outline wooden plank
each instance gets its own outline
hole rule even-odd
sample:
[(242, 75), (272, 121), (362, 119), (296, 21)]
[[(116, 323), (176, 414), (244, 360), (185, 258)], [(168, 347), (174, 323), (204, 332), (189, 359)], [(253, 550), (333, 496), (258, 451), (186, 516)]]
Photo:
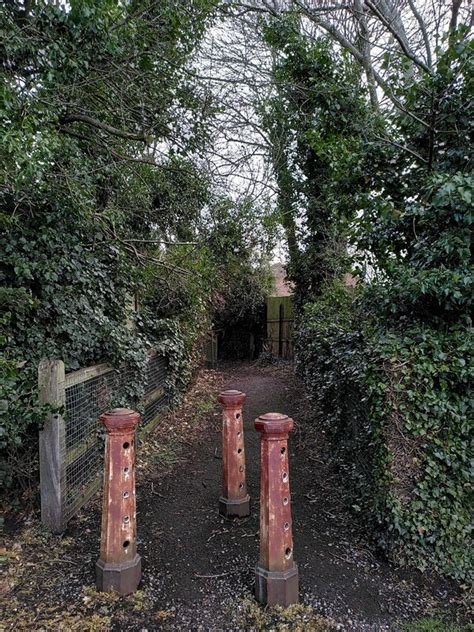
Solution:
[(103, 472), (101, 471), (85, 485), (83, 491), (79, 492), (78, 493), (72, 504), (74, 511), (67, 517), (71, 518), (77, 513), (79, 509), (83, 507), (94, 494), (102, 487), (103, 479)]
[(86, 439), (67, 452), (65, 459), (65, 463), (66, 467), (75, 461), (92, 448), (99, 443), (97, 436), (91, 435)]
[(81, 383), (104, 374), (115, 371), (114, 368), (106, 364), (101, 364), (90, 367), (86, 367), (70, 373), (65, 376), (65, 388), (70, 388), (70, 387)]
[[(40, 477), (41, 507), (41, 519), (44, 525), (56, 534), (63, 531), (65, 527), (63, 508), (66, 491), (65, 463), (66, 449), (65, 424), (63, 416), (58, 413), (50, 413), (47, 418), (39, 437)], [(60, 360), (42, 360), (39, 365), (38, 372), (39, 399), (41, 403), (61, 407), (65, 407), (65, 370), (64, 363)]]
[[(267, 340), (273, 342), (278, 343), (280, 339), (281, 338), (267, 338)], [(292, 339), (288, 338), (282, 338), (281, 340), (288, 343), (292, 342)]]
[(267, 319), (267, 323), (281, 323), (279, 322), (288, 323), (293, 323), (295, 319), (291, 318), (284, 318), (282, 319)]
[(267, 297), (266, 303), (267, 309), (267, 315), (268, 319), (278, 319), (280, 312), (280, 305), (283, 305), (284, 311), (284, 318), (293, 317), (294, 315), (293, 297), (291, 296), (277, 297)]
[(140, 405), (144, 407), (151, 403), (160, 397), (164, 394), (164, 387), (159, 387), (155, 389), (144, 398), (140, 401)]
[(140, 440), (143, 440), (146, 435), (156, 427), (161, 419), (162, 413), (161, 413), (151, 420), (151, 421), (144, 425), (139, 425), (137, 432)]

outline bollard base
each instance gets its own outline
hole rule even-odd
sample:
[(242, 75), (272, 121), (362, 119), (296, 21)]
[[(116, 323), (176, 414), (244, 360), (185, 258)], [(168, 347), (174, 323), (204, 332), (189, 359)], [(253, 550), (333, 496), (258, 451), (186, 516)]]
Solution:
[(286, 571), (270, 571), (257, 564), (256, 571), (256, 585), (255, 589), (256, 595), (256, 599), (263, 604), (272, 606), (279, 605), (285, 608), (299, 602), (299, 590), (298, 569), (296, 565), (292, 568)]
[(241, 499), (228, 499), (220, 496), (219, 503), (219, 512), (222, 516), (227, 517), (245, 517), (250, 515), (250, 496), (248, 495)]
[(139, 555), (135, 555), (133, 559), (122, 564), (108, 563), (99, 559), (96, 564), (96, 582), (97, 590), (103, 592), (109, 592), (114, 591), (123, 596), (133, 593), (137, 588), (141, 578), (141, 559)]

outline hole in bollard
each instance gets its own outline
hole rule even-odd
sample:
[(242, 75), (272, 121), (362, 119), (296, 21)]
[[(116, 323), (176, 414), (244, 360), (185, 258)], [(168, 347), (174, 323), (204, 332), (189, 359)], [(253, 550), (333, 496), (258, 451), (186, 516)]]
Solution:
[(282, 476), (282, 478), (283, 482), (287, 482), (288, 480), (288, 473), (286, 472), (284, 472)]
[(241, 432), (239, 432), (241, 431), (237, 432), (237, 437), (240, 438), (241, 436)]
[(283, 504), (286, 505), (287, 505), (289, 501), (288, 497), (284, 497), (283, 500)]
[(240, 417), (240, 413), (237, 413), (236, 415), (236, 419), (239, 419)]
[(242, 453), (242, 448), (239, 448), (237, 451), (238, 454)]
[(123, 494), (123, 498), (125, 498), (125, 499), (129, 497), (129, 493), (128, 491), (124, 491)]
[(288, 548), (285, 549), (285, 556), (288, 560), (291, 557), (292, 553), (292, 549), (288, 547)]
[(239, 485), (239, 489), (243, 489), (244, 488), (244, 484), (241, 482)]
[(123, 521), (125, 523), (129, 523), (130, 519), (130, 517), (128, 516), (124, 516)]
[(285, 454), (286, 450), (285, 446), (284, 448), (283, 446), (280, 451), (282, 455)]
[(239, 472), (243, 472), (244, 470), (244, 468), (242, 464), (240, 467), (239, 465)]
[(129, 472), (129, 467), (124, 467), (123, 471), (125, 474)]
[(284, 524), (284, 530), (288, 530), (289, 528), (289, 524), (290, 523), (286, 522)]
[(124, 450), (125, 449), (128, 449), (130, 446), (131, 445), (127, 442), (126, 441), (123, 445)]
[(130, 542), (131, 541), (128, 540), (124, 541), (123, 546), (123, 548), (127, 548), (129, 546)]

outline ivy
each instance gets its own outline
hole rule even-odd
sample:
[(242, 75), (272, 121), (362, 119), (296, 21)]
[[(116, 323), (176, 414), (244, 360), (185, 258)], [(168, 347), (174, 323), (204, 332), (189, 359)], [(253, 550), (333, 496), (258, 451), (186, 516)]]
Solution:
[[(206, 143), (204, 120), (213, 113), (213, 105), (202, 106), (207, 96), (197, 89), (186, 66), (210, 18), (215, 3), (202, 0), (188, 7), (168, 1), (155, 6), (141, 0), (123, 5), (103, 0), (58, 5), (40, 1), (26, 7), (12, 1), (0, 10), (2, 41), (2, 96), (0, 122), (3, 131), (0, 203), (1, 249), (0, 277), (2, 284), (0, 409), (2, 413), (0, 482), (28, 484), (35, 477), (38, 430), (46, 412), (37, 402), (37, 367), (42, 357), (64, 359), (67, 372), (104, 361), (128, 372), (121, 404), (136, 405), (143, 393), (148, 353), (153, 346), (166, 356), (169, 368), (168, 396), (174, 402), (187, 385), (196, 362), (199, 339), (210, 322), (214, 304), (208, 298), (215, 268), (206, 255), (203, 212), (211, 203), (210, 181), (193, 157)], [(157, 146), (167, 148), (159, 162), (152, 157)], [(193, 242), (195, 246), (179, 246), (180, 241)]]
[[(433, 177), (427, 188), (427, 201), (422, 207), (411, 205), (397, 222), (410, 223), (421, 216), (418, 238), (425, 248), (414, 248), (409, 256), (391, 264), (390, 273), (384, 280), (351, 290), (337, 282), (327, 286), (318, 300), (307, 304), (297, 332), (299, 367), (307, 387), (317, 402), (322, 420), (337, 441), (346, 472), (354, 490), (354, 504), (367, 518), (375, 532), (378, 543), (400, 561), (415, 564), (422, 569), (429, 566), (462, 580), (471, 580), (473, 572), (471, 507), (473, 496), (472, 456), (473, 450), (471, 383), (473, 375), (473, 341), (470, 319), (472, 292), (468, 263), (463, 254), (470, 211), (467, 192), (474, 189), (474, 180), (469, 176)], [(440, 243), (453, 248), (435, 248)], [(387, 239), (381, 231), (377, 237)]]
[[(400, 562), (437, 570), (466, 582), (472, 580), (474, 567), (472, 552), (473, 451), (472, 402), (470, 391), (473, 375), (471, 228), (474, 181), (471, 168), (471, 151), (466, 145), (472, 108), (467, 96), (473, 48), (466, 41), (450, 42), (440, 56), (436, 73), (411, 84), (401, 91), (407, 107), (425, 112), (433, 95), (439, 95), (440, 119), (429, 161), (418, 160), (392, 147), (372, 152), (377, 177), (355, 190), (352, 202), (361, 206), (349, 219), (345, 234), (353, 249), (348, 258), (359, 284), (348, 289), (335, 275), (327, 275), (318, 295), (308, 295), (299, 315), (296, 337), (299, 370), (319, 410), (320, 419), (334, 439), (344, 473), (353, 491), (353, 506), (372, 529), (379, 546)], [(422, 156), (428, 143), (427, 130), (420, 130), (412, 119), (398, 112), (387, 118), (384, 125)], [(346, 151), (353, 152), (353, 166), (369, 155), (343, 137), (340, 150), (321, 135), (316, 124), (311, 136), (321, 150), (348, 165)], [(325, 173), (335, 188), (347, 178), (326, 164)], [(329, 217), (339, 216), (338, 206), (328, 197)], [(329, 266), (336, 270), (341, 261), (336, 251)], [(311, 256), (322, 255), (319, 248)]]

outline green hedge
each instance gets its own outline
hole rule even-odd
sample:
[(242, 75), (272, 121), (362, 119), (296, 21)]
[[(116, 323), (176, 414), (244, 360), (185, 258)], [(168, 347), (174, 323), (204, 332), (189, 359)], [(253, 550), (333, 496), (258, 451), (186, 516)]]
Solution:
[[(459, 579), (467, 579), (473, 572), (471, 507), (472, 503), (472, 428), (468, 413), (470, 403), (468, 358), (469, 342), (464, 328), (455, 326), (442, 335), (436, 330), (414, 326), (402, 335), (381, 333), (362, 320), (347, 290), (336, 286), (318, 301), (308, 306), (298, 332), (298, 362), (307, 388), (314, 396), (323, 422), (330, 431), (338, 445), (346, 475), (354, 490), (354, 508), (363, 511), (374, 530), (379, 543), (400, 562), (409, 562), (423, 569), (428, 566)], [(336, 303), (330, 317), (325, 316), (332, 299)]]
[[(352, 290), (339, 283), (326, 286), (320, 297), (305, 306), (296, 335), (299, 368), (309, 391), (316, 400), (323, 422), (331, 429), (355, 493), (354, 507), (365, 515), (374, 528), (379, 543), (398, 561), (414, 564), (422, 569), (429, 566), (458, 579), (467, 580), (473, 576), (472, 534), (473, 440), (470, 386), (472, 382), (472, 330), (471, 323), (472, 281), (469, 256), (470, 201), (473, 183), (471, 176), (449, 176), (432, 178), (428, 201), (408, 207), (396, 220), (398, 232), (416, 224), (417, 241), (407, 254), (392, 260), (383, 275)], [(377, 226), (379, 244), (393, 226), (393, 221)]]

